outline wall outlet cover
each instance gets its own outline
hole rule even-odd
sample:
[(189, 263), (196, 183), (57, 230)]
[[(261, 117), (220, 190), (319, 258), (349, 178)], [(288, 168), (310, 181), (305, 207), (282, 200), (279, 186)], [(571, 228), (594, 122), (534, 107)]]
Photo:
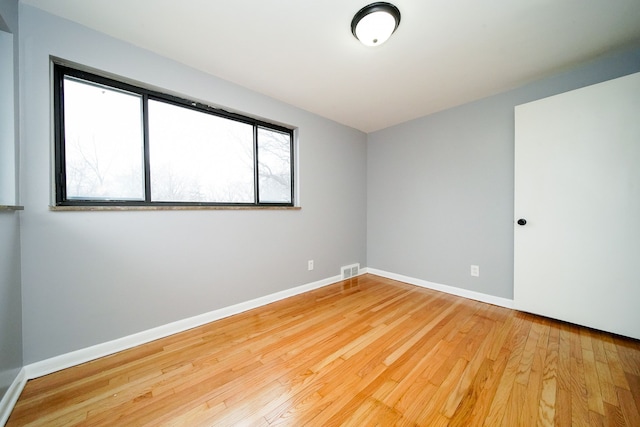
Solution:
[(479, 266), (477, 265), (471, 265), (470, 268), (470, 272), (471, 276), (475, 277), (479, 277)]

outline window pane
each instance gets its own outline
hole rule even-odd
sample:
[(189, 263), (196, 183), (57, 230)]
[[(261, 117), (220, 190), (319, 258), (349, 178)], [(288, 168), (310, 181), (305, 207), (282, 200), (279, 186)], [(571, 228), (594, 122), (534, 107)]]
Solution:
[(259, 193), (260, 203), (292, 203), (291, 186), (291, 141), (290, 134), (263, 128), (258, 128), (258, 147)]
[(167, 201), (225, 203), (254, 203), (253, 126), (167, 103), (149, 100), (149, 146), (150, 152), (152, 201)]
[(65, 137), (66, 187), (67, 199), (97, 199), (144, 200), (143, 149), (141, 96), (124, 92), (70, 77), (64, 77), (64, 115)]

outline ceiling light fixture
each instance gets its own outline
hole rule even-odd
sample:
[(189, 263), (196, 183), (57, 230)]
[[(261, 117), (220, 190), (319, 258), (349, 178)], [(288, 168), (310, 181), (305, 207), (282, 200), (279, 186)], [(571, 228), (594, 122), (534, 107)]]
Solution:
[(377, 46), (383, 44), (393, 33), (397, 28), (400, 22), (400, 10), (395, 6), (386, 2), (376, 2), (366, 6), (356, 13), (351, 23), (351, 29), (354, 36), (362, 43), (367, 46)]

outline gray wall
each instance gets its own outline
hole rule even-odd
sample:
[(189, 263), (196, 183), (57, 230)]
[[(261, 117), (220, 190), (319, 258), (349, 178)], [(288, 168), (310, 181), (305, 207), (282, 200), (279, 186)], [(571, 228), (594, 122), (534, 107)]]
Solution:
[[(20, 277), (20, 240), (19, 213), (8, 211), (0, 211), (0, 400), (4, 395), (7, 389), (14, 380), (23, 363), (22, 350), (22, 315)], [(18, 7), (17, 0), (0, 0), (0, 16), (14, 36), (14, 44), (18, 44)], [(1, 141), (0, 144), (14, 144), (16, 141)], [(18, 74), (14, 72), (15, 81)]]
[(13, 381), (22, 366), (22, 321), (20, 275), (20, 243), (19, 214), (15, 212), (0, 211), (0, 400)]
[[(23, 214), (22, 259), (24, 355), (27, 364), (272, 293), (337, 275), (341, 265), (366, 262), (366, 135), (211, 76), (23, 4), (20, 13), (22, 116), (22, 199), (25, 209)], [(299, 128), (299, 177), (301, 211), (233, 211), (229, 210), (183, 211), (55, 212), (48, 211), (52, 186), (51, 161), (50, 54), (176, 93)], [(315, 271), (306, 271), (308, 259), (315, 260)]]
[[(632, 73), (640, 70), (640, 49), (636, 48), (612, 54), (568, 72), (533, 83), (514, 90), (415, 120), (370, 134), (368, 138), (367, 259), (369, 267), (414, 278), (511, 299), (513, 295), (514, 121), (513, 109), (516, 105)], [(470, 277), (471, 264), (480, 265), (480, 278)]]

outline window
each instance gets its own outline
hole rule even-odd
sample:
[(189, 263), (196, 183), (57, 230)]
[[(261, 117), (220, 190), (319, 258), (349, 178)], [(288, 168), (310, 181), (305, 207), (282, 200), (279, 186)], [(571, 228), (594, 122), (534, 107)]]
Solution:
[(249, 206), (294, 206), (293, 157), (293, 131), (287, 128), (139, 87), (61, 65), (54, 64), (56, 206), (206, 206), (210, 205)]

